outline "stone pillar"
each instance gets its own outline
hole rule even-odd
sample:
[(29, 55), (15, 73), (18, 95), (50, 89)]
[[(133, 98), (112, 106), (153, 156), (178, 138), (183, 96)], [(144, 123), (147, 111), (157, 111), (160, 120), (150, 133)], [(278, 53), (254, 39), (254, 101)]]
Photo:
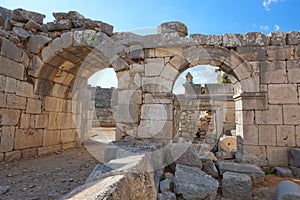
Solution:
[(268, 107), (266, 99), (266, 93), (241, 93), (240, 95), (234, 96), (235, 105), (236, 113), (236, 125), (237, 131), (236, 129), (237, 139), (237, 148), (236, 159), (242, 162), (248, 162), (256, 164), (262, 166), (268, 165), (266, 147), (264, 146), (260, 146), (258, 140), (258, 127), (255, 122), (255, 110), (266, 110)]

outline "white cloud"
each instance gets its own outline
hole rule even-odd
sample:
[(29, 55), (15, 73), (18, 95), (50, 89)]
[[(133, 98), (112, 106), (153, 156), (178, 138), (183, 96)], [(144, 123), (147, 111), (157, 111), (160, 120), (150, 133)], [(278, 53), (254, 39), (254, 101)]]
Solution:
[(274, 25), (274, 31), (277, 32), (280, 30), (280, 26), (278, 25)]
[(280, 1), (284, 1), (282, 0), (263, 0), (263, 7), (264, 7), (266, 11), (270, 11), (270, 6), (272, 3), (276, 3)]
[(270, 30), (270, 27), (267, 25), (263, 26), (260, 26), (260, 29), (266, 31)]

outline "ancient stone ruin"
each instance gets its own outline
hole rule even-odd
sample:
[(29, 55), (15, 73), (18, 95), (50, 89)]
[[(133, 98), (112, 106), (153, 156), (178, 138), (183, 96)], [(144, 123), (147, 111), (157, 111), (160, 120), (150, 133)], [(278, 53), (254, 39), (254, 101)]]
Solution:
[[(300, 142), (300, 32), (292, 32), (288, 33), (276, 32), (270, 34), (256, 33), (214, 35), (192, 34), (188, 36), (188, 28), (180, 22), (169, 22), (161, 24), (157, 29), (157, 34), (143, 36), (128, 32), (113, 32), (113, 26), (103, 22), (89, 19), (74, 11), (66, 13), (54, 13), (55, 21), (43, 24), (44, 15), (20, 9), (11, 11), (0, 7), (0, 161), (33, 157), (84, 144), (91, 144), (91, 131), (95, 114), (95, 102), (92, 98), (93, 90), (87, 85), (87, 79), (101, 69), (113, 68), (118, 78), (118, 87), (113, 99), (115, 108), (107, 112), (110, 118), (107, 122), (116, 126), (116, 144), (105, 148), (107, 167), (99, 166), (91, 175), (86, 184), (65, 198), (82, 199), (86, 194), (77, 191), (91, 192), (97, 196), (100, 188), (104, 188), (99, 195), (108, 194), (107, 191), (116, 191), (107, 199), (117, 199), (125, 196), (129, 199), (156, 199), (159, 190), (158, 199), (216, 199), (219, 183), (216, 178), (223, 176), (222, 188), (224, 197), (229, 197), (236, 193), (240, 199), (251, 199), (251, 185), (263, 179), (264, 173), (256, 165), (285, 167), (289, 165), (295, 174), (299, 173), (299, 154), (287, 152), (297, 152)], [(223, 87), (224, 94), (220, 95), (218, 85), (209, 85), (202, 87), (189, 81), (184, 95), (173, 95), (173, 86), (177, 78), (184, 70), (199, 65), (213, 65), (229, 75), (232, 85)], [(214, 156), (210, 153), (226, 129), (236, 137), (235, 159), (238, 163), (219, 162), (215, 168)], [(237, 191), (230, 190), (232, 184), (246, 186)], [(155, 183), (154, 174), (162, 182)], [(87, 187), (92, 187), (91, 191), (83, 190)], [(164, 169), (160, 175), (158, 169)], [(125, 165), (118, 169), (120, 163)], [(209, 126), (212, 131), (208, 134)], [(130, 147), (132, 152), (128, 154)]]

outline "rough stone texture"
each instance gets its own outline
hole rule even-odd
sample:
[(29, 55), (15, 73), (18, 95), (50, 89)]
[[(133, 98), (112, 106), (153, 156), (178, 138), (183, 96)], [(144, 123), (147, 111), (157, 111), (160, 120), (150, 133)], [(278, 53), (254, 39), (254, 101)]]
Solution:
[(160, 25), (159, 26), (157, 30), (157, 32), (161, 34), (168, 33), (176, 32), (180, 34), (179, 35), (183, 37), (188, 35), (188, 30), (185, 24), (182, 23), (177, 21), (173, 21), (175, 22), (167, 22)]
[(290, 167), (294, 176), (295, 177), (299, 179), (300, 179), (300, 168), (294, 167), (292, 166)]
[(166, 192), (162, 193), (158, 193), (158, 197), (157, 200), (176, 200), (176, 195), (173, 193), (169, 192)]
[(202, 167), (202, 163), (201, 159), (199, 155), (195, 149), (191, 144), (185, 143), (178, 144), (172, 143), (167, 146), (166, 151), (164, 158), (165, 162), (168, 164), (176, 163), (176, 165), (180, 164), (194, 167), (198, 167), (200, 170)]
[(282, 181), (282, 182), (278, 184), (277, 189), (277, 200), (295, 200), (300, 199), (300, 186), (297, 184), (291, 181)]
[(258, 166), (250, 164), (245, 164), (228, 162), (224, 162), (218, 161), (218, 169), (221, 175), (222, 175), (226, 172), (230, 172), (246, 174), (250, 176), (252, 180), (253, 183), (257, 183), (263, 180), (264, 180), (265, 174)]
[(15, 20), (17, 21), (26, 23), (27, 22), (30, 20), (33, 20), (40, 24), (43, 24), (43, 20), (46, 16), (45, 15), (30, 11), (27, 11), (23, 9), (16, 9), (14, 10), (13, 11), (13, 20)]
[(168, 179), (164, 179), (164, 180), (160, 182), (160, 192), (164, 193), (165, 192), (170, 192), (172, 188), (172, 180)]
[(288, 150), (288, 161), (289, 165), (296, 167), (300, 167), (300, 148), (291, 148), (289, 149)]
[(213, 161), (209, 158), (201, 158), (202, 164), (202, 171), (203, 171), (209, 175), (213, 176), (212, 177), (216, 179), (219, 178), (219, 174), (217, 169)]
[(217, 190), (219, 185), (218, 181), (214, 179), (209, 175), (208, 175), (199, 169), (194, 167), (193, 167), (177, 164), (174, 179), (174, 191), (177, 195), (182, 194), (183, 198), (188, 200), (195, 199), (215, 199), (217, 194)]
[(279, 167), (275, 167), (275, 168), (274, 170), (276, 175), (283, 177), (293, 177), (293, 175), (292, 171), (288, 168)]
[(0, 186), (0, 195), (2, 195), (9, 191), (10, 187), (8, 186)]
[(44, 45), (48, 43), (48, 42), (52, 40), (48, 37), (43, 35), (32, 35), (32, 37), (31, 35), (27, 44), (30, 51), (34, 53), (38, 53)]
[(226, 198), (230, 198), (235, 197), (233, 198), (238, 200), (238, 199), (242, 200), (244, 199), (251, 200), (252, 198), (252, 182), (250, 176), (243, 174), (230, 172), (226, 172), (223, 174), (222, 185), (222, 196)]

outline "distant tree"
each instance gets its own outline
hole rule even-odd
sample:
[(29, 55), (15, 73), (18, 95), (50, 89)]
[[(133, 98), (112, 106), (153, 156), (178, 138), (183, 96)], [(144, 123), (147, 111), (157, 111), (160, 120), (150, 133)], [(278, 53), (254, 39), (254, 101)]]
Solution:
[(231, 83), (231, 81), (228, 76), (228, 74), (224, 73), (223, 73), (221, 81), (221, 83)]

